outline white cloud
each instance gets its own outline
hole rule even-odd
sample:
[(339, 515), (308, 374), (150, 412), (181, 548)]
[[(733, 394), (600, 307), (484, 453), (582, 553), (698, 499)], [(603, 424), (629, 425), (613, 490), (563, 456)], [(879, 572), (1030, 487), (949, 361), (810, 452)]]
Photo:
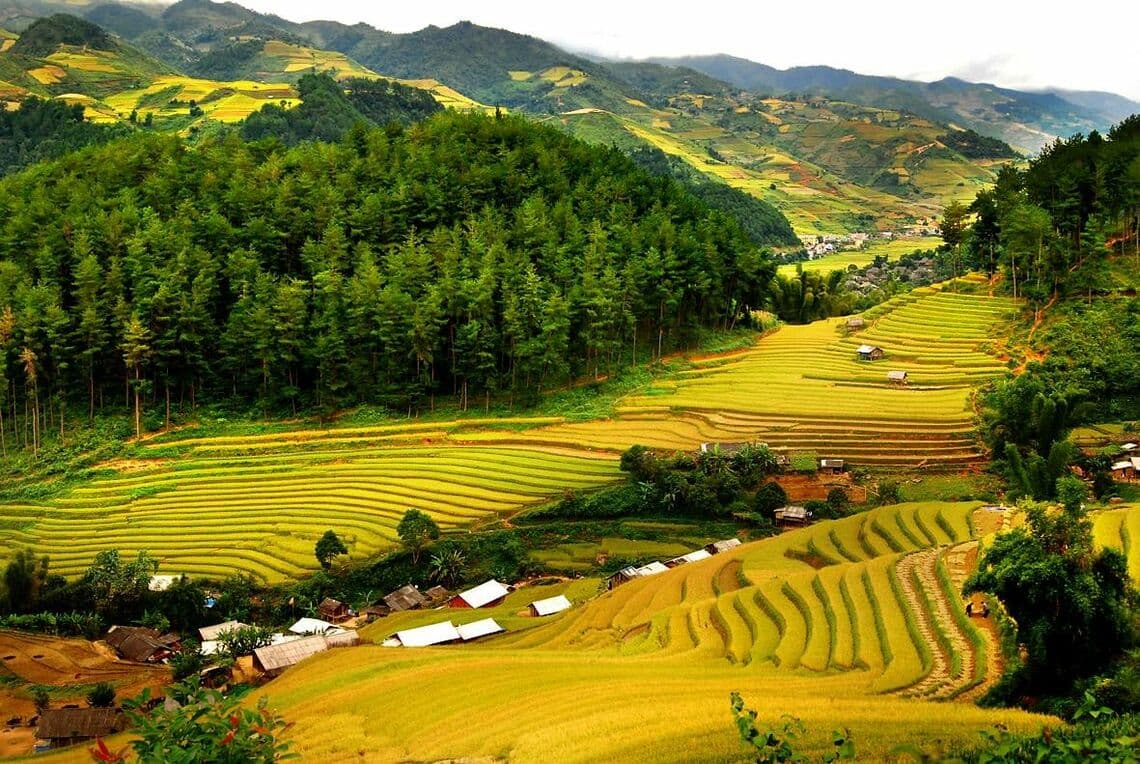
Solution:
[(1018, 0), (960, 0), (953, 2), (795, 0), (791, 2), (707, 0), (683, 3), (623, 3), (612, 0), (579, 0), (563, 3), (439, 0), (376, 3), (347, 0), (245, 0), (244, 5), (295, 20), (334, 19), (349, 23), (364, 21), (387, 31), (404, 32), (466, 20), (542, 37), (569, 49), (623, 57), (670, 56), (723, 52), (779, 67), (824, 64), (866, 73), (934, 80), (948, 75), (990, 80), (1009, 87), (1058, 87), (1114, 91), (1140, 101), (1140, 55), (1129, 37), (1140, 25), (1140, 3), (1091, 1), (1074, 6)]

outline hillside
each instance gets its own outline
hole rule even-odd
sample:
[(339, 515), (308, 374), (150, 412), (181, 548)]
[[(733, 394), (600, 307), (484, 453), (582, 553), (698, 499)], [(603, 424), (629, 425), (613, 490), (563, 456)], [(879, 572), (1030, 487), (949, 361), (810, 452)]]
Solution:
[[(320, 530), (307, 520), (315, 507), (341, 530), (357, 555), (373, 554), (394, 544), (396, 523), (408, 506), (427, 512), (445, 529), (461, 528), (618, 479), (618, 455), (636, 443), (667, 451), (696, 451), (703, 441), (765, 441), (781, 451), (842, 458), (862, 467), (920, 467), (927, 474), (976, 464), (980, 458), (969, 401), (976, 386), (1003, 373), (1003, 365), (984, 348), (988, 336), (1015, 305), (1009, 300), (925, 288), (867, 314), (868, 329), (848, 336), (836, 320), (783, 328), (742, 352), (698, 358), (614, 401), (610, 418), (558, 416), (463, 417), (458, 411), (420, 419), (305, 429), (289, 423), (248, 428), (211, 426), (159, 435), (132, 449), (127, 459), (100, 465), (81, 486), (61, 485), (53, 497), (4, 504), (0, 513), (20, 521), (0, 528), (3, 549), (26, 545), (51, 555), (53, 569), (68, 575), (83, 571), (96, 550), (112, 543), (127, 554), (145, 548), (162, 559), (162, 572), (217, 576), (241, 570), (275, 582), (313, 568), (312, 546)], [(855, 348), (866, 341), (881, 345), (888, 353), (886, 362), (855, 361)], [(910, 371), (911, 383), (903, 388), (885, 382), (886, 368)], [(242, 528), (242, 542), (233, 544), (234, 528)], [(76, 533), (91, 541), (76, 544)]]
[(1018, 91), (981, 83), (972, 83), (951, 77), (929, 83), (858, 74), (851, 71), (822, 66), (800, 67), (782, 70), (744, 59), (723, 55), (651, 59), (667, 65), (687, 67), (762, 94), (777, 96), (790, 93), (821, 95), (873, 107), (899, 109), (936, 121), (969, 127), (983, 134), (1000, 138), (1026, 152), (1035, 152), (1057, 137), (1066, 137), (1076, 132), (1102, 131), (1131, 114), (1140, 112), (1140, 104), (1112, 94), (1057, 91), (1038, 93)]

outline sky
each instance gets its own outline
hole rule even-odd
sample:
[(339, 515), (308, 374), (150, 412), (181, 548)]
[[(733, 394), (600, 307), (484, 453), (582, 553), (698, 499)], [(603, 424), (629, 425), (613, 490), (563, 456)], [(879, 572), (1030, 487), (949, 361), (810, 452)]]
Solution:
[(1132, 0), (1089, 1), (1062, 4), (1056, 0), (956, 0), (952, 2), (877, 0), (697, 0), (649, 3), (612, 0), (576, 0), (562, 3), (506, 0), (417, 0), (413, 2), (334, 0), (238, 0), (239, 4), (296, 21), (330, 19), (348, 23), (364, 22), (391, 32), (411, 32), (429, 25), (446, 26), (462, 20), (537, 36), (569, 50), (620, 58), (726, 53), (777, 67), (823, 64), (873, 74), (929, 81), (951, 76), (1021, 89), (1061, 88), (1111, 91), (1140, 101), (1140, 49), (1135, 42), (1140, 23), (1140, 4)]

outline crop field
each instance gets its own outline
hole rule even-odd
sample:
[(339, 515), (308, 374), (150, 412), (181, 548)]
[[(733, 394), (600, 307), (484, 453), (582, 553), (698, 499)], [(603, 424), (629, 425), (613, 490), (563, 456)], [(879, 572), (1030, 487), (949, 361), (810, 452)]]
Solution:
[[(932, 702), (971, 699), (996, 677), (981, 648), (986, 634), (954, 615), (961, 601), (944, 583), (945, 551), (971, 539), (977, 502), (896, 505), (839, 521), (822, 523), (627, 584), (596, 597), (588, 579), (570, 584), (573, 609), (544, 620), (519, 614), (540, 593), (522, 589), (485, 614), (495, 617), (509, 633), (466, 645), (416, 650), (370, 646), (318, 655), (262, 689), (272, 705), (297, 724), (291, 736), (303, 758), (361, 756), (385, 760), (436, 760), (486, 756), (517, 761), (738, 761), (741, 757), (728, 710), (728, 693), (737, 689), (768, 721), (790, 712), (807, 724), (806, 753), (818, 755), (827, 749), (831, 729), (851, 727), (862, 760), (882, 759), (896, 745), (964, 742), (996, 723), (1031, 731), (1047, 719), (1011, 710), (984, 710), (966, 703)], [(458, 622), (476, 617), (470, 610), (403, 614), (371, 624), (362, 634), (378, 642), (396, 630), (450, 617)], [(558, 585), (543, 590), (543, 597), (564, 590)]]
[(145, 88), (120, 92), (105, 99), (106, 104), (123, 118), (136, 110), (140, 118), (152, 113), (155, 118), (188, 115), (189, 101), (194, 100), (203, 111), (204, 117), (226, 122), (239, 121), (268, 103), (291, 105), (298, 103), (296, 91), (290, 85), (242, 81), (226, 82), (198, 79), (174, 75), (158, 78)]
[(879, 256), (884, 256), (889, 260), (896, 260), (902, 255), (911, 253), (916, 250), (932, 249), (936, 246), (937, 240), (920, 237), (901, 237), (888, 240), (874, 240), (862, 249), (837, 252), (799, 263), (785, 263), (778, 268), (781, 275), (794, 275), (798, 268), (806, 272), (828, 272), (836, 270), (847, 270), (850, 265), (860, 268), (870, 265)]
[(426, 511), (445, 531), (497, 513), (507, 513), (570, 489), (588, 488), (613, 480), (617, 472), (616, 460), (585, 455), (571, 456), (516, 447), (442, 448), (418, 447), (382, 449), (366, 446), (240, 456), (230, 455), (154, 461), (153, 466), (97, 480), (55, 499), (50, 506), (4, 506), (0, 512), (7, 519), (0, 533), (7, 549), (24, 544), (52, 557), (53, 570), (65, 575), (79, 574), (99, 550), (116, 547), (126, 554), (145, 549), (160, 559), (164, 573), (220, 577), (241, 569), (273, 582), (313, 569), (312, 546), (325, 529), (335, 528), (356, 555), (373, 554), (395, 543), (395, 527), (408, 507)]
[(376, 77), (375, 73), (341, 53), (296, 45), (276, 40), (271, 40), (266, 42), (260, 54), (254, 62), (260, 76), (267, 78), (283, 75), (297, 75), (310, 71), (325, 72), (331, 70), (336, 78), (341, 79), (351, 77)]

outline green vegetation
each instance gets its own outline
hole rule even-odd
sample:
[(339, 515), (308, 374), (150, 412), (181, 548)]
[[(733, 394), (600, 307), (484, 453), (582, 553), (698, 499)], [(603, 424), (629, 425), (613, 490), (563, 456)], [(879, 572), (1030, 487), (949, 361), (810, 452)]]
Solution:
[(57, 158), (67, 153), (91, 144), (102, 143), (122, 135), (124, 131), (89, 123), (84, 120), (84, 107), (79, 104), (71, 104), (57, 100), (44, 100), (32, 97), (24, 100), (19, 109), (9, 110), (0, 109), (0, 176), (41, 161)]
[(64, 14), (56, 14), (36, 21), (23, 31), (19, 38), (9, 51), (13, 54), (20, 54), (38, 58), (43, 58), (55, 53), (60, 44), (78, 47), (88, 47), (100, 50), (111, 50), (117, 44), (102, 28), (83, 19)]

